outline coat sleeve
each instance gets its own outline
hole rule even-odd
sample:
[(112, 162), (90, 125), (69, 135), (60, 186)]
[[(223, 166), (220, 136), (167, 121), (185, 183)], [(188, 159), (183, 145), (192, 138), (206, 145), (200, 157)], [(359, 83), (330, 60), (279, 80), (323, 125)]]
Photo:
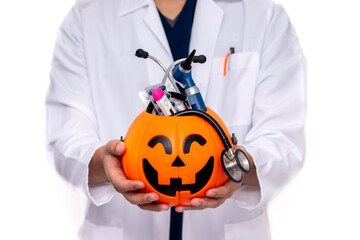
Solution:
[(87, 71), (86, 60), (84, 52), (80, 9), (77, 4), (67, 16), (61, 26), (58, 35), (54, 52), (50, 75), (51, 80), (46, 99), (47, 137), (47, 148), (48, 156), (57, 171), (63, 178), (74, 186), (81, 189), (95, 205), (100, 205), (110, 201), (115, 191), (111, 184), (105, 184), (88, 188), (88, 165), (96, 149), (105, 144), (99, 140), (99, 136), (96, 113), (94, 107)]
[(234, 193), (233, 198), (240, 207), (252, 209), (267, 201), (300, 170), (303, 164), (305, 151), (304, 128), (306, 100), (306, 86), (305, 61), (295, 32), (283, 8), (275, 4), (271, 4), (269, 11), (269, 18), (264, 37), (261, 53), (261, 59), (259, 75), (256, 87), (252, 118), (252, 127), (246, 136), (244, 146), (254, 159), (260, 186), (256, 187), (244, 186)]

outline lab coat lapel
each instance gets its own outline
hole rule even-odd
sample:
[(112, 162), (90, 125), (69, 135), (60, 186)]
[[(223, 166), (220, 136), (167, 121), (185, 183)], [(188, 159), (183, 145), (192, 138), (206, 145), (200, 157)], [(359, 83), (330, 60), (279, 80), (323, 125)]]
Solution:
[(122, 0), (124, 1), (120, 1), (117, 14), (118, 17), (121, 17), (131, 13), (145, 6), (149, 5), (150, 1), (151, 0), (132, 0), (130, 1), (126, 0)]
[[(128, 29), (128, 31), (132, 31), (137, 28), (136, 32), (139, 42), (133, 40), (134, 46), (134, 51), (138, 48), (142, 48), (150, 54), (157, 58), (167, 67), (172, 61), (172, 57), (170, 49), (156, 6), (152, 0), (125, 0), (120, 2), (118, 13), (118, 17), (126, 17), (126, 15), (131, 14), (135, 25), (131, 25), (132, 29)], [(160, 67), (151, 60), (143, 60), (147, 70), (147, 74), (144, 77), (149, 80), (149, 85), (157, 84), (161, 82), (164, 73)]]
[(204, 54), (207, 58), (206, 64), (197, 64), (193, 68), (193, 77), (195, 82), (200, 89), (202, 95), (205, 100), (211, 71), (211, 65), (216, 45), (222, 22), (223, 16), (223, 12), (221, 8), (212, 0), (198, 0), (195, 12), (193, 25), (192, 30), (192, 34), (190, 44), (190, 52), (193, 48), (197, 50), (197, 55)]
[(162, 46), (171, 57), (171, 53), (169, 45), (160, 19), (158, 13), (156, 6), (152, 0), (124, 0), (126, 1), (121, 1), (118, 11), (118, 17), (120, 17), (133, 12), (147, 5), (147, 9), (143, 20), (145, 24), (150, 30), (161, 44)]
[(152, 32), (157, 39), (158, 39), (162, 46), (171, 57), (171, 55), (170, 46), (169, 46), (165, 32), (157, 10), (156, 6), (153, 1), (150, 1), (148, 9), (146, 14), (144, 18), (144, 21), (147, 26)]
[[(143, 18), (144, 26), (147, 30), (148, 34), (152, 35), (151, 37), (139, 36), (143, 45), (144, 46), (148, 46), (149, 55), (150, 54), (157, 58), (167, 67), (173, 60), (171, 52), (163, 26), (157, 10), (156, 6), (152, 0), (150, 0), (149, 5)], [(164, 73), (162, 69), (156, 64), (153, 61), (149, 60), (146, 62), (148, 71), (148, 75), (151, 85), (161, 83)], [(148, 40), (151, 39), (151, 41)]]

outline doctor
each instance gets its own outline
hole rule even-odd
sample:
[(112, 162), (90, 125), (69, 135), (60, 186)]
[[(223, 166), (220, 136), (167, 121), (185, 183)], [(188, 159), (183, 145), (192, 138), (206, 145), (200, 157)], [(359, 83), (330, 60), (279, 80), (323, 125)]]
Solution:
[[(142, 47), (167, 65), (174, 61), (176, 50), (172, 45), (163, 19), (174, 29), (188, 9), (184, 0), (171, 1), (129, 0), (92, 0), (85, 3), (75, 5), (64, 21), (59, 32), (52, 65), (51, 82), (46, 100), (47, 114), (47, 146), (49, 157), (60, 175), (87, 195), (89, 200), (86, 216), (79, 234), (81, 239), (169, 239), (169, 205), (155, 203), (158, 194), (137, 192), (145, 185), (141, 182), (127, 180), (122, 171), (119, 159), (127, 146), (116, 139), (125, 135), (128, 128), (135, 118), (144, 108), (137, 94), (146, 87), (161, 82), (163, 71), (153, 62), (134, 57), (135, 50)], [(219, 188), (209, 190), (205, 199), (191, 199), (192, 206), (175, 208), (177, 212), (184, 212), (182, 239), (271, 239), (265, 207), (271, 196), (295, 175), (303, 165), (304, 149), (305, 86), (304, 59), (295, 33), (283, 8), (269, 0), (198, 0), (194, 2), (192, 20), (188, 37), (188, 48), (207, 56), (207, 63), (193, 66), (193, 77), (203, 96), (206, 104), (220, 116), (230, 131), (235, 133), (241, 146), (247, 153), (253, 165), (253, 171), (246, 177), (241, 185), (229, 181)], [(236, 50), (230, 57), (228, 71), (224, 74), (225, 57), (232, 46)]]

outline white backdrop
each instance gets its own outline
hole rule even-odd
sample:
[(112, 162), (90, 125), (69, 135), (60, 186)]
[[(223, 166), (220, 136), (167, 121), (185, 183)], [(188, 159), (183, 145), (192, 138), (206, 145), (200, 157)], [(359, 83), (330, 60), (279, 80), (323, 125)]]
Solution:
[[(360, 96), (360, 75), (359, 71), (360, 59), (360, 3), (356, 0), (278, 0), (286, 9), (297, 32), (308, 62), (308, 102), (307, 133), (307, 157), (305, 166), (301, 174), (278, 195), (269, 205), (269, 214), (274, 240), (333, 239), (360, 239), (359, 227), (360, 209), (359, 172), (360, 164), (359, 150), (360, 118), (359, 110)], [(10, 1), (0, 0), (0, 144), (1, 149), (0, 182), (0, 239), (75, 239), (84, 209), (84, 199), (59, 178), (46, 160), (44, 143), (45, 129), (44, 97), (48, 84), (48, 75), (53, 47), (58, 27), (73, 4), (73, 0), (52, 1), (46, 0), (27, 0)]]

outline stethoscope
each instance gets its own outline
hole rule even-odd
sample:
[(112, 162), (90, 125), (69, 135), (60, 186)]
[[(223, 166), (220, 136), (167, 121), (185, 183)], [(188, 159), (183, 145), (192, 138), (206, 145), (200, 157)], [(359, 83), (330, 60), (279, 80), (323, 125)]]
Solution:
[[(220, 125), (212, 116), (205, 112), (200, 110), (194, 109), (185, 109), (187, 110), (180, 111), (171, 116), (196, 116), (201, 118), (208, 122), (212, 126), (219, 136), (224, 147), (224, 149), (221, 154), (221, 160), (222, 166), (226, 174), (231, 181), (238, 183), (242, 181), (243, 177), (243, 173), (249, 173), (251, 169), (250, 163), (245, 153), (240, 149), (234, 150), (232, 146), (237, 144), (237, 140), (234, 133), (231, 138), (232, 145), (225, 132)], [(165, 73), (164, 78), (163, 76), (162, 84), (165, 84), (167, 78), (169, 79), (176, 92), (169, 92), (171, 97), (183, 101), (186, 105), (186, 95), (181, 94), (177, 86), (178, 82), (174, 78), (171, 73), (171, 70), (177, 65), (185, 60), (185, 58), (178, 60), (174, 62), (166, 69), (165, 67), (159, 60), (152, 56), (147, 52), (141, 49), (138, 49), (135, 54), (138, 57), (147, 59), (148, 58), (152, 59), (155, 62), (162, 68)], [(203, 55), (193, 57), (193, 62), (202, 63), (206, 62), (206, 57)], [(152, 103), (150, 102), (146, 110), (148, 113), (152, 113), (154, 107)]]

